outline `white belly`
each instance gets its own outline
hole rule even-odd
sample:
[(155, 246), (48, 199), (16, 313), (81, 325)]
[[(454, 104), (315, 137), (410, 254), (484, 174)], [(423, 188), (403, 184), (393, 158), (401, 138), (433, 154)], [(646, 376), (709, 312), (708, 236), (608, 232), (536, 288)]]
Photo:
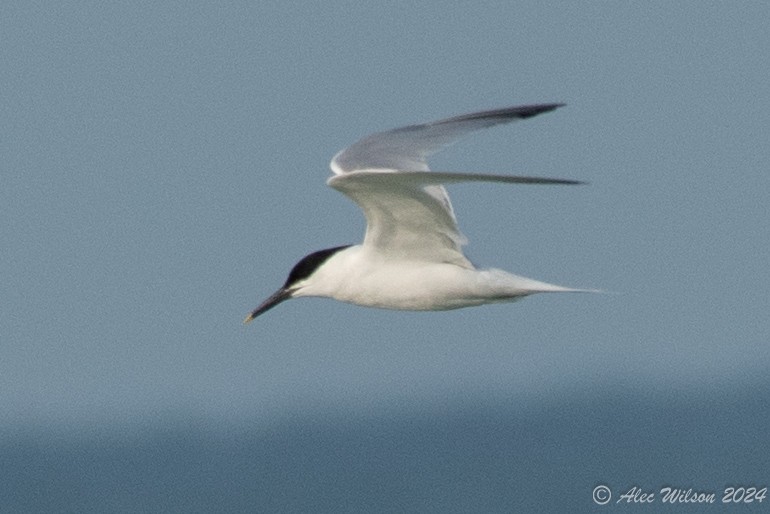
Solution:
[(496, 302), (511, 301), (530, 293), (516, 288), (510, 281), (490, 270), (486, 271), (471, 270), (448, 264), (418, 263), (403, 263), (403, 265), (387, 265), (359, 276), (342, 284), (332, 297), (341, 301), (372, 307), (403, 310), (447, 310)]

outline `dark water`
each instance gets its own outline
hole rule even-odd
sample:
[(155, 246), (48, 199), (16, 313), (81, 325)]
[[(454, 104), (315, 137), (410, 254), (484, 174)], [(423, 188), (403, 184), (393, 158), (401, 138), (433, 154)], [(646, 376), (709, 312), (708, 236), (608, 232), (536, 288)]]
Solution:
[[(471, 405), (352, 420), (343, 417), (308, 415), (268, 428), (213, 431), (176, 422), (121, 441), (119, 437), (68, 438), (35, 431), (2, 441), (0, 511), (13, 513), (36, 512), (460, 512), (723, 512), (722, 491), (729, 485), (762, 486), (770, 485), (770, 390), (745, 391), (715, 399), (709, 396), (658, 398), (617, 392), (568, 400), (542, 410), (533, 405), (519, 408), (512, 402)], [(658, 491), (665, 486), (716, 492), (716, 503), (708, 505), (662, 504)], [(635, 485), (656, 495), (652, 504), (617, 504), (615, 499)], [(608, 484), (614, 496), (609, 505), (599, 506), (592, 501), (592, 490), (599, 484)], [(732, 506), (735, 512), (770, 511), (770, 500)]]

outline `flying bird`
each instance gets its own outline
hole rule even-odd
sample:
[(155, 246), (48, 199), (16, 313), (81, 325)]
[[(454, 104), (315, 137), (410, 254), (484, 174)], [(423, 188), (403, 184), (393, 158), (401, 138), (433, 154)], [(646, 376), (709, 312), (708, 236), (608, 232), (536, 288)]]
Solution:
[(500, 302), (511, 302), (536, 293), (553, 292), (597, 292), (593, 290), (567, 288), (516, 275), (497, 269), (477, 269), (463, 254), (462, 247), (467, 241), (459, 230), (449, 197), (443, 185), (462, 182), (493, 182), (515, 184), (584, 184), (579, 181), (549, 178), (430, 171), (427, 162), (429, 157), (472, 131), (531, 117), (557, 109), (565, 104), (551, 103), (513, 107), (472, 113), (427, 123), (408, 126), (369, 135), (336, 154), (329, 165), (334, 174), (327, 181), (328, 185), (346, 195), (363, 210), (367, 225), (363, 243), (330, 248), (314, 252), (301, 259), (291, 270), (284, 284), (245, 318), (246, 323), (286, 300), (301, 297), (325, 297), (362, 306), (400, 310), (439, 311)]

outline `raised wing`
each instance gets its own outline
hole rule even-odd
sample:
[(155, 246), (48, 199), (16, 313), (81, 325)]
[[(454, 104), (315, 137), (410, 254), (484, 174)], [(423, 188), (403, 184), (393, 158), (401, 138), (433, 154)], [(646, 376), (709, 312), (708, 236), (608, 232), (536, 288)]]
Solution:
[(427, 123), (408, 126), (370, 135), (360, 140), (337, 154), (331, 162), (331, 169), (336, 175), (364, 169), (393, 170), (428, 171), (427, 158), (459, 139), (468, 132), (535, 116), (555, 109), (565, 104), (551, 103), (507, 108), (478, 112)]
[(461, 246), (467, 241), (458, 228), (448, 195), (441, 184), (472, 181), (497, 182), (527, 184), (576, 184), (580, 182), (558, 179), (482, 174), (430, 172), (427, 163), (427, 158), (471, 131), (533, 116), (556, 109), (563, 104), (544, 104), (501, 109), (468, 114), (430, 123), (405, 127), (368, 136), (337, 154), (332, 161), (331, 167), (335, 174), (326, 183), (354, 200), (364, 212), (367, 222), (364, 245), (393, 258), (451, 263), (470, 268), (474, 266), (462, 255)]

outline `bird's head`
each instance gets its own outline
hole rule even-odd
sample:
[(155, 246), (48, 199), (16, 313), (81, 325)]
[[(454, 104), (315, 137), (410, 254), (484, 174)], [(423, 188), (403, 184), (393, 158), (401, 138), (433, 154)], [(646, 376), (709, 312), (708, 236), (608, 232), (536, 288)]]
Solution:
[(311, 280), (314, 273), (334, 254), (349, 247), (351, 245), (346, 245), (317, 251), (303, 257), (291, 270), (283, 286), (265, 300), (245, 318), (244, 323), (248, 323), (260, 315), (284, 301), (298, 296), (302, 296), (300, 292), (305, 285)]

